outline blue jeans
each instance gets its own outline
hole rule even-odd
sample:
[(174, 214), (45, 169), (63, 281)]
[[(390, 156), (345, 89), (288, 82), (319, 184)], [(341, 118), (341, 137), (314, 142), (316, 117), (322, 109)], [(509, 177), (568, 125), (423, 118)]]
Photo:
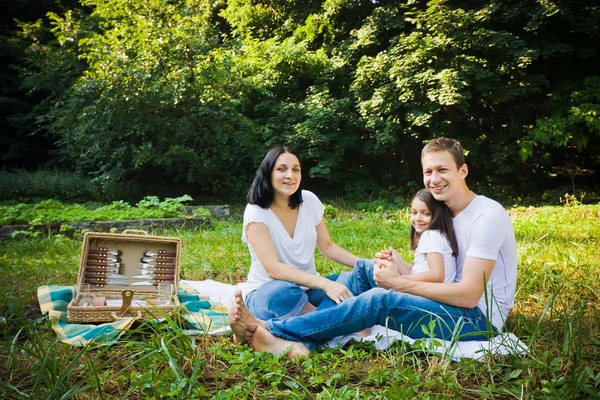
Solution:
[[(276, 336), (289, 340), (303, 343), (308, 349), (313, 350), (324, 341), (331, 339), (337, 336), (350, 334), (375, 325), (381, 325), (401, 332), (414, 339), (424, 338), (433, 336), (440, 339), (449, 340), (454, 338), (458, 340), (487, 340), (489, 336), (495, 335), (497, 331), (486, 318), (484, 313), (477, 307), (471, 308), (464, 308), (447, 305), (418, 296), (378, 288), (373, 279), (373, 263), (368, 260), (358, 260), (351, 275), (341, 276), (337, 281), (345, 284), (356, 296), (347, 299), (338, 305), (325, 299), (318, 310), (304, 315), (285, 319), (276, 318), (265, 321), (270, 332)], [(433, 332), (427, 333), (421, 326), (428, 327), (431, 321), (435, 322)]]
[[(256, 317), (262, 320), (266, 320), (276, 318), (287, 318), (299, 315), (300, 312), (308, 302), (317, 307), (328, 297), (324, 291), (319, 289), (310, 289), (306, 291), (302, 290), (299, 285), (291, 282), (279, 280), (273, 280), (264, 284), (259, 288), (248, 294), (246, 298), (246, 305), (252, 314)], [(339, 278), (339, 273), (324, 277), (330, 280), (335, 281)]]

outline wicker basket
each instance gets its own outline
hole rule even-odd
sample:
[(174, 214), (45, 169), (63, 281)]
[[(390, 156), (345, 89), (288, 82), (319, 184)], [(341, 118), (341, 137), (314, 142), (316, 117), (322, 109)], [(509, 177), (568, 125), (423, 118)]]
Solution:
[[(92, 297), (105, 297), (109, 305), (99, 306), (81, 306), (79, 293), (70, 303), (67, 308), (67, 318), (69, 322), (80, 323), (112, 322), (119, 319), (131, 317), (142, 319), (153, 319), (171, 316), (179, 309), (180, 304), (176, 295), (179, 281), (180, 267), (181, 239), (174, 237), (162, 237), (148, 235), (145, 231), (127, 230), (121, 234), (89, 232), (85, 234), (81, 251), (80, 266), (78, 277), (78, 285), (91, 279), (85, 276), (103, 274), (96, 271), (89, 273), (90, 269), (102, 268), (97, 265), (89, 266), (90, 263), (104, 262), (97, 260), (97, 255), (90, 253), (102, 248), (121, 251), (118, 274), (124, 277), (114, 281), (123, 282), (123, 285), (98, 284), (100, 278), (92, 278), (91, 291)], [(138, 274), (138, 264), (146, 251), (158, 253), (160, 249), (172, 255), (169, 262), (172, 274), (173, 290), (171, 294), (171, 305), (160, 305), (154, 304), (157, 298), (157, 281), (150, 277), (141, 281), (132, 277)], [(136, 282), (146, 282), (148, 286), (131, 285)], [(139, 305), (138, 299), (145, 301), (147, 305)], [(123, 304), (114, 305), (109, 303), (117, 303), (120, 299)], [(90, 256), (96, 256), (95, 260), (89, 260)], [(132, 305), (127, 304), (133, 299)], [(156, 268), (148, 270), (155, 272)]]

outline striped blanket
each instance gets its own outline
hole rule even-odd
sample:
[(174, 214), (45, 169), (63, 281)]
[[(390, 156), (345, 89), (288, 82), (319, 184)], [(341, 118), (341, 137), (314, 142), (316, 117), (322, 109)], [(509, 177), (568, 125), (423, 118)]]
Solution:
[[(83, 346), (91, 342), (104, 343), (115, 341), (127, 330), (131, 327), (135, 320), (134, 318), (123, 318), (110, 323), (96, 324), (84, 324), (68, 323), (67, 318), (67, 307), (75, 293), (75, 286), (44, 285), (38, 288), (38, 299), (42, 313), (47, 314), (52, 323), (52, 327), (61, 341), (76, 346)], [(193, 288), (183, 282), (178, 287), (178, 297), (182, 307), (180, 314), (184, 319), (188, 328), (191, 333), (199, 333), (216, 334), (230, 330), (227, 321), (227, 308), (220, 303), (211, 300), (206, 296), (201, 295)]]

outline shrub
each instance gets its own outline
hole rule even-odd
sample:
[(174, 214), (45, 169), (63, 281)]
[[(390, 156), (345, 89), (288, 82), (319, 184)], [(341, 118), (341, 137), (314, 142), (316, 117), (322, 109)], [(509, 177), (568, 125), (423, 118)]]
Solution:
[(80, 204), (67, 205), (55, 200), (43, 200), (36, 204), (0, 205), (0, 225), (27, 224), (38, 225), (52, 223), (103, 221), (150, 218), (165, 218), (182, 216), (186, 214), (184, 202), (191, 201), (192, 197), (187, 195), (176, 198), (168, 198), (161, 202), (157, 196), (147, 196), (134, 207), (124, 201), (115, 201), (108, 205), (96, 208), (91, 204), (84, 205)]
[(0, 170), (0, 200), (31, 199), (50, 198), (59, 199), (63, 201), (76, 201), (80, 202), (97, 201), (107, 201), (118, 198), (125, 199), (141, 198), (141, 191), (137, 187), (114, 182), (105, 182), (101, 185), (90, 178), (74, 172), (51, 170), (39, 170), (34, 172), (23, 170)]

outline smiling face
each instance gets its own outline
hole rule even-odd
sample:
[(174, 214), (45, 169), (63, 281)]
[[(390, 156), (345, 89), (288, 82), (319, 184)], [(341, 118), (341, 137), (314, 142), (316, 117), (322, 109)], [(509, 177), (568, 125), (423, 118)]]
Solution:
[(425, 202), (417, 198), (414, 198), (411, 205), (411, 213), (410, 220), (412, 225), (415, 230), (419, 235), (429, 228), (431, 224), (432, 219), (432, 215), (430, 211)]
[(433, 151), (424, 153), (421, 160), (425, 187), (430, 191), (436, 200), (443, 201), (447, 203), (452, 200), (455, 196), (459, 196), (466, 187), (466, 184), (464, 180), (468, 172), (467, 164), (463, 164), (461, 167), (457, 167), (456, 161), (448, 151), (444, 150), (442, 151)]
[(293, 154), (289, 153), (282, 153), (277, 157), (271, 176), (271, 181), (275, 195), (282, 195), (287, 197), (292, 195), (298, 190), (301, 180), (300, 160)]

